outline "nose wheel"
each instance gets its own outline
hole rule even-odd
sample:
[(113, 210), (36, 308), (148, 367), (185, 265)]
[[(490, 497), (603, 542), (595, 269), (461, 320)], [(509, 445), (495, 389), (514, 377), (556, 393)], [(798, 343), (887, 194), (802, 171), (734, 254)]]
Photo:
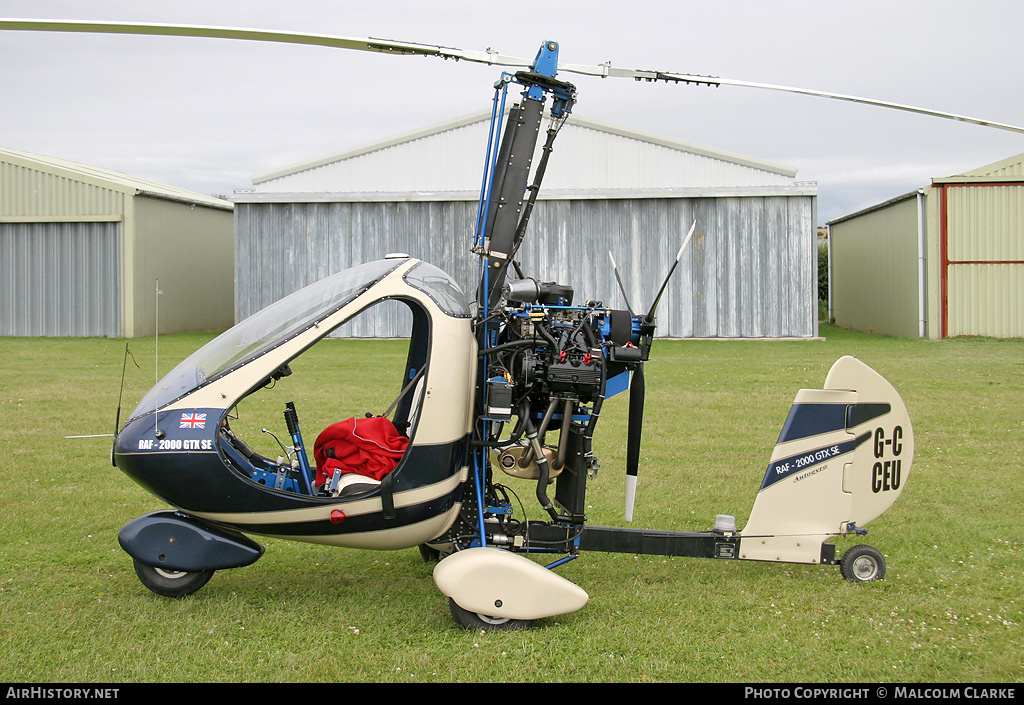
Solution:
[(213, 577), (214, 571), (203, 571), (191, 572), (168, 570), (144, 564), (134, 559), (135, 572), (142, 583), (154, 593), (167, 597), (182, 597), (194, 593), (205, 585)]
[(510, 631), (528, 629), (532, 624), (533, 620), (521, 620), (489, 616), (469, 611), (458, 605), (453, 599), (449, 598), (450, 611), (458, 625), (467, 630), (482, 631)]
[(840, 561), (840, 571), (843, 578), (852, 582), (870, 582), (883, 579), (886, 569), (884, 557), (876, 548), (868, 545), (857, 545), (847, 550)]

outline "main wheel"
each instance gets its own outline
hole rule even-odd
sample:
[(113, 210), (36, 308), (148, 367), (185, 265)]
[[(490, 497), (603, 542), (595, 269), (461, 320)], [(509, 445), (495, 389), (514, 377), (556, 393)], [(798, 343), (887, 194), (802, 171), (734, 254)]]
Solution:
[(840, 564), (841, 575), (846, 580), (854, 582), (869, 582), (883, 579), (886, 569), (884, 557), (876, 548), (868, 545), (857, 545), (847, 550), (842, 557)]
[(183, 597), (199, 590), (211, 579), (215, 571), (206, 571), (188, 572), (167, 570), (147, 565), (134, 559), (135, 571), (141, 582), (149, 589), (155, 593), (167, 597)]
[(533, 620), (520, 620), (490, 616), (468, 611), (457, 604), (453, 599), (449, 598), (450, 611), (456, 622), (462, 627), (468, 630), (481, 631), (508, 631), (528, 629), (532, 624)]
[(421, 544), (418, 548), (423, 561), (429, 563), (437, 563), (440, 559), (440, 551), (425, 544)]

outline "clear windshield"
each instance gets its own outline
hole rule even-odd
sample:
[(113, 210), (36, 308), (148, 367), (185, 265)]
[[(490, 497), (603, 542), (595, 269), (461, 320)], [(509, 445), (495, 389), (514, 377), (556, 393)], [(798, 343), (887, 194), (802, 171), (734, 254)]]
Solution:
[(364, 264), (333, 275), (285, 297), (234, 326), (195, 352), (166, 375), (140, 402), (130, 416), (134, 418), (168, 404), (201, 385), (275, 347), (342, 307), (407, 260), (385, 259)]

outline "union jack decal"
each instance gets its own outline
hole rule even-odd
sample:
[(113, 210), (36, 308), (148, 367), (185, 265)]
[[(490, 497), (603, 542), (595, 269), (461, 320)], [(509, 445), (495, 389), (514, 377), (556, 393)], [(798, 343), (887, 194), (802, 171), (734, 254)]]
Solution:
[(205, 428), (206, 417), (206, 413), (182, 413), (180, 421), (179, 428), (201, 429)]

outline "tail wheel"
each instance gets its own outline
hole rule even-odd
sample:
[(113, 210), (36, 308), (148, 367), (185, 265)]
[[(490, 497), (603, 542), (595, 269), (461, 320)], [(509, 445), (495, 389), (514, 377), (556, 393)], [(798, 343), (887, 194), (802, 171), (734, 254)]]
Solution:
[(135, 571), (141, 582), (154, 593), (167, 597), (183, 597), (199, 590), (211, 579), (215, 571), (205, 571), (189, 572), (168, 570), (147, 565), (134, 559)]
[(857, 545), (847, 550), (840, 561), (840, 571), (843, 578), (852, 582), (869, 582), (883, 579), (886, 569), (884, 557), (876, 548), (868, 545)]
[(532, 620), (520, 620), (490, 616), (468, 611), (457, 604), (453, 599), (449, 598), (450, 611), (456, 622), (464, 629), (476, 631), (510, 631), (528, 629), (532, 624)]

